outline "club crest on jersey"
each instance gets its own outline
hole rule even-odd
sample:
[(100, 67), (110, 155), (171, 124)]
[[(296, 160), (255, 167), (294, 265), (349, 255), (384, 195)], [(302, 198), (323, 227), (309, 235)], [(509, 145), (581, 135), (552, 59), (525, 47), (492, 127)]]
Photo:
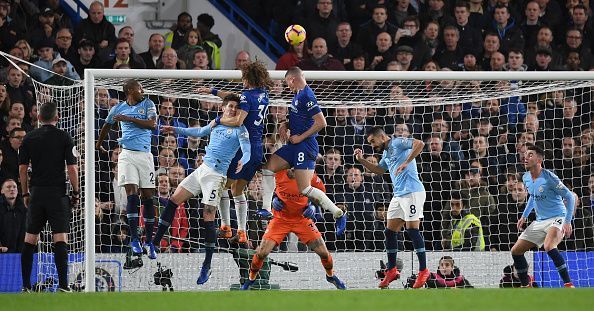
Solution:
[(539, 186), (538, 190), (540, 193), (544, 192), (544, 188), (541, 184), (541, 186)]
[(145, 114), (145, 110), (143, 108), (139, 108), (138, 111), (139, 114)]
[(562, 182), (559, 182), (557, 186), (555, 187), (559, 190), (563, 189), (564, 185)]
[(310, 101), (307, 103), (307, 107), (310, 108), (314, 105), (313, 101)]
[(258, 97), (258, 102), (261, 103), (265, 97), (266, 94), (264, 93), (260, 93), (260, 95)]
[(227, 129), (227, 135), (231, 135), (233, 131), (232, 129)]

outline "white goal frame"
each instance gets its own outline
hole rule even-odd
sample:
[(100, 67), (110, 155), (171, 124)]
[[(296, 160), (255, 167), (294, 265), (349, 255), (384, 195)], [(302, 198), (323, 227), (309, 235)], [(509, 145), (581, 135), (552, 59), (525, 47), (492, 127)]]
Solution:
[[(84, 75), (85, 108), (84, 115), (85, 126), (84, 179), (84, 195), (83, 199), (85, 218), (85, 261), (84, 265), (85, 275), (84, 287), (86, 292), (95, 292), (95, 215), (95, 152), (94, 91), (96, 78), (140, 78), (187, 79), (241, 79), (241, 72), (233, 70), (160, 70), (134, 69), (86, 69)], [(447, 80), (459, 80), (463, 81), (488, 80), (554, 81), (567, 80), (594, 80), (594, 71), (517, 72), (488, 72), (482, 71), (470, 72), (434, 71), (418, 71), (412, 72), (390, 71), (305, 71), (306, 80)], [(273, 80), (284, 79), (285, 71), (269, 71)]]

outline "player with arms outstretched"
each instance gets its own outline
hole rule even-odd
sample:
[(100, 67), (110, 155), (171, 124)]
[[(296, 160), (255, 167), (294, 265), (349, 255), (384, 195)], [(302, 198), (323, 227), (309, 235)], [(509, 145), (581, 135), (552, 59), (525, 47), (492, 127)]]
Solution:
[(376, 151), (383, 152), (382, 157), (378, 165), (372, 163), (365, 159), (361, 149), (355, 149), (355, 159), (370, 171), (376, 174), (383, 174), (388, 169), (392, 181), (394, 194), (387, 211), (387, 223), (385, 231), (385, 245), (388, 258), (387, 268), (384, 279), (379, 284), (379, 288), (387, 288), (392, 281), (398, 278), (400, 274), (396, 267), (396, 260), (398, 248), (398, 238), (397, 234), (405, 226), (416, 252), (419, 262), (419, 274), (412, 288), (422, 288), (431, 274), (426, 266), (426, 258), (424, 240), (419, 230), (420, 220), (423, 216), (423, 208), (426, 196), (425, 190), (418, 173), (415, 159), (421, 152), (424, 146), (423, 142), (414, 138), (389, 137), (381, 127), (375, 127), (368, 134), (367, 141)]
[[(243, 155), (238, 161), (235, 173), (242, 171), (243, 164), (250, 161), (251, 154), (248, 131), (245, 126), (233, 127), (223, 125), (215, 126), (213, 121), (208, 126), (200, 128), (182, 128), (167, 126), (162, 126), (161, 130), (165, 133), (175, 133), (187, 136), (202, 137), (210, 135), (210, 141), (206, 149), (203, 164), (181, 182), (169, 200), (159, 220), (159, 225), (153, 241), (153, 245), (160, 245), (160, 241), (173, 220), (177, 207), (184, 202), (193, 197), (202, 194), (202, 202), (204, 206), (204, 225), (206, 230), (205, 247), (206, 252), (200, 275), (197, 281), (199, 285), (206, 283), (210, 275), (210, 268), (216, 242), (216, 229), (215, 225), (216, 209), (220, 202), (222, 193), (227, 179), (226, 174), (233, 158), (240, 148)], [(222, 101), (225, 106), (223, 116), (232, 118), (237, 114), (239, 99), (238, 95), (230, 94)]]
[[(249, 274), (249, 279), (245, 281), (241, 288), (243, 290), (247, 290), (254, 282), (263, 265), (266, 258), (273, 248), (281, 243), (285, 238), (288, 233), (293, 232), (299, 237), (300, 241), (320, 256), (321, 261), (326, 273), (326, 280), (334, 285), (339, 289), (346, 289), (345, 284), (334, 274), (333, 267), (333, 259), (327, 248), (323, 239), (314, 222), (309, 217), (313, 217), (315, 212), (314, 207), (308, 204), (308, 198), (303, 195), (299, 190), (295, 177), (295, 172), (293, 169), (278, 171), (275, 176), (277, 181), (276, 196), (273, 201), (274, 209), (274, 217), (270, 222), (264, 235), (262, 241), (252, 259)], [(314, 174), (311, 181), (311, 186), (325, 193), (325, 187), (320, 178)], [(340, 227), (337, 223), (337, 234), (344, 230), (344, 226)]]
[(318, 104), (312, 89), (308, 85), (300, 68), (292, 67), (285, 73), (285, 80), (290, 90), (296, 93), (290, 105), (289, 122), (290, 138), (285, 131), (281, 131), (281, 136), (287, 143), (273, 154), (263, 170), (263, 208), (270, 212), (275, 184), (275, 173), (284, 169), (295, 168), (295, 176), (300, 193), (319, 203), (320, 207), (331, 212), (336, 220), (343, 216), (343, 211), (336, 206), (327, 196), (324, 192), (311, 186), (310, 182), (314, 173), (315, 161), (320, 149), (316, 140), (317, 133), (327, 125), (325, 118)]
[(560, 180), (554, 173), (542, 167), (544, 152), (540, 147), (527, 143), (524, 164), (527, 171), (523, 176), (523, 181), (529, 194), (528, 202), (524, 211), (517, 224), (518, 231), (522, 231), (528, 217), (534, 208), (536, 215), (536, 221), (532, 222), (520, 236), (511, 251), (514, 262), (522, 287), (530, 287), (530, 280), (528, 276), (528, 264), (523, 254), (533, 248), (543, 246), (554, 263), (566, 287), (573, 287), (564, 259), (556, 247), (564, 237), (570, 237), (572, 230), (571, 223), (575, 206), (575, 196)]
[[(138, 235), (139, 213), (139, 205), (142, 204), (145, 226), (145, 238), (147, 242), (149, 257), (154, 257), (156, 253), (155, 247), (151, 243), (155, 219), (155, 210), (153, 206), (153, 198), (155, 191), (155, 176), (153, 156), (151, 152), (151, 135), (156, 126), (157, 114), (155, 105), (149, 98), (145, 97), (141, 84), (135, 80), (125, 80), (123, 90), (126, 97), (126, 101), (121, 102), (111, 109), (96, 141), (96, 148), (102, 152), (106, 152), (102, 144), (112, 126), (116, 122), (120, 122), (122, 136), (117, 140), (122, 149), (118, 159), (118, 185), (124, 187), (127, 195), (127, 216), (131, 239), (130, 245), (133, 253), (140, 256), (144, 251)], [(142, 202), (138, 194), (139, 188), (142, 198)]]
[[(251, 148), (251, 158), (249, 163), (244, 163), (243, 168), (239, 173), (235, 173), (238, 161), (242, 156), (242, 150), (238, 151), (232, 161), (227, 174), (228, 179), (226, 187), (231, 189), (237, 214), (239, 243), (247, 242), (246, 226), (248, 205), (244, 192), (246, 187), (260, 168), (263, 157), (263, 148), (262, 139), (264, 131), (264, 124), (268, 111), (269, 100), (268, 95), (268, 89), (272, 87), (273, 83), (264, 64), (260, 62), (251, 62), (242, 67), (242, 81), (245, 89), (241, 93), (238, 112), (235, 116), (215, 119), (217, 124), (236, 127), (243, 124), (249, 132)], [(230, 238), (232, 234), (230, 223), (229, 199), (228, 192), (224, 190), (219, 208), (221, 219), (220, 237)], [(201, 88), (199, 92), (212, 94), (224, 98), (232, 93), (226, 91), (209, 88)], [(270, 212), (263, 212), (258, 212), (265, 217), (271, 217)]]

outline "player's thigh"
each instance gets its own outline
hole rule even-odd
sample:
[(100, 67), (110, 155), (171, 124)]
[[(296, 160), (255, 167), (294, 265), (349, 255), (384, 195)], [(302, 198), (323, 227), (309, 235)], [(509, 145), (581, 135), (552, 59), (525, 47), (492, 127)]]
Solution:
[(546, 229), (546, 234), (544, 242), (544, 247), (546, 251), (556, 248), (557, 246), (562, 240), (564, 236), (562, 228), (563, 218), (559, 217), (551, 222)]
[(306, 169), (295, 169), (295, 179), (296, 179), (299, 191), (301, 192), (305, 189), (311, 185), (311, 181), (314, 173), (314, 170)]
[(387, 223), (386, 227), (392, 231), (397, 232), (401, 231), (401, 230), (404, 226), (406, 223), (403, 219), (399, 218), (394, 218), (390, 219), (387, 219)]
[(219, 205), (223, 191), (225, 187), (226, 181), (226, 177), (207, 167), (203, 171), (199, 176), (199, 183), (201, 186), (203, 196), (202, 201), (203, 204), (213, 206), (215, 207)]
[(395, 231), (400, 231), (402, 227), (405, 223), (405, 215), (404, 208), (401, 201), (399, 197), (393, 197), (390, 203), (386, 214), (387, 222), (387, 226), (390, 230)]
[(233, 196), (237, 196), (241, 195), (246, 188), (250, 181), (242, 179), (238, 179), (232, 184), (231, 189)]
[(314, 251), (317, 255), (326, 260), (329, 255), (329, 252), (322, 237), (319, 238), (311, 241), (306, 245), (308, 246), (310, 250)]
[(188, 200), (189, 199), (202, 193), (202, 190), (199, 179), (200, 174), (204, 168), (202, 167), (205, 165), (202, 165), (181, 181), (179, 185), (171, 198), (175, 204), (179, 204)]
[(256, 251), (257, 256), (261, 258), (268, 256), (268, 255), (279, 243), (276, 242), (276, 241), (265, 238), (263, 238), (262, 242), (261, 242)]
[[(546, 231), (544, 227), (544, 223), (541, 221), (533, 221), (521, 234), (518, 239), (517, 245), (519, 241), (525, 241), (539, 248), (543, 245), (546, 237)], [(514, 244), (514, 246), (518, 252), (528, 246), (527, 244), (521, 244), (516, 247)], [(530, 249), (529, 247), (525, 252)]]
[(521, 239), (518, 239), (514, 245), (512, 247), (511, 251), (512, 255), (522, 255), (531, 249), (535, 247), (537, 247), (537, 245), (529, 241)]
[(321, 238), (322, 236), (314, 222), (310, 219), (303, 217), (300, 221), (292, 224), (291, 231), (296, 234), (299, 239), (303, 244), (308, 245), (314, 241)]
[(154, 163), (152, 153), (142, 152), (142, 156), (138, 157), (137, 165), (139, 178), (139, 188), (144, 189), (155, 189), (155, 176)]
[(128, 150), (124, 149), (120, 154), (118, 160), (117, 166), (118, 166), (118, 186), (135, 185), (140, 185), (140, 179), (137, 162), (140, 160), (135, 159), (135, 155), (133, 151)]
[(404, 219), (407, 223), (418, 222), (423, 216), (423, 210), (426, 196), (424, 191), (422, 192), (415, 192), (411, 193), (398, 197), (399, 202), (404, 214)]
[(281, 149), (277, 150), (277, 152), (270, 157), (269, 161), (265, 164), (264, 169), (266, 169), (276, 173), (277, 172), (291, 167), (290, 163), (285, 158), (278, 154), (278, 152), (282, 150), (282, 147)]
[(291, 226), (284, 221), (278, 218), (273, 218), (269, 223), (263, 236), (263, 239), (267, 239), (273, 241), (278, 245), (283, 241), (288, 233), (291, 232)]

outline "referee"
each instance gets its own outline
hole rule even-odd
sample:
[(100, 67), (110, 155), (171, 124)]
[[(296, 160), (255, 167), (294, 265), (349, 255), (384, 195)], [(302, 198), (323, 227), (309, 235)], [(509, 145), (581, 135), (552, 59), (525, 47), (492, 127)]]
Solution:
[[(27, 218), (27, 226), (24, 244), (21, 257), (23, 288), (25, 292), (31, 291), (30, 279), (34, 252), (39, 239), (40, 232), (48, 221), (53, 232), (54, 252), (54, 257), (59, 279), (59, 292), (71, 292), (68, 283), (68, 254), (67, 235), (71, 216), (70, 203), (77, 204), (80, 193), (77, 164), (78, 153), (69, 134), (57, 128), (58, 117), (56, 105), (50, 102), (42, 105), (38, 114), (38, 120), (42, 123), (41, 127), (30, 132), (25, 137), (19, 151), (19, 170), (22, 191), (25, 203), (28, 207)], [(65, 165), (72, 188), (71, 202), (66, 193), (66, 186)], [(27, 174), (30, 164), (32, 171), (29, 187)]]

